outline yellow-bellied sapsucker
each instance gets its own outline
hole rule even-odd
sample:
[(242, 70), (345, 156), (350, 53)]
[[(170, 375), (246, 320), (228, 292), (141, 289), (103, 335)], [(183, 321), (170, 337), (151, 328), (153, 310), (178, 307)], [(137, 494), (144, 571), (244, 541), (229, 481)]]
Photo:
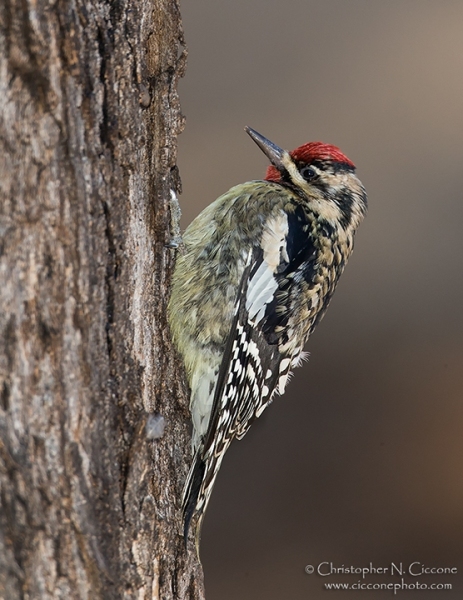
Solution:
[(283, 150), (252, 129), (246, 128), (247, 132), (271, 161), (265, 180), (248, 182), (234, 187), (206, 208), (189, 226), (183, 236), (184, 252), (178, 259), (174, 273), (169, 318), (174, 341), (184, 360), (191, 391), (194, 459), (184, 489), (183, 504), (186, 542), (191, 518), (195, 518), (197, 548), (199, 543), (200, 527), (221, 462), (232, 440), (244, 436), (254, 419), (260, 416), (276, 394), (283, 394), (291, 369), (301, 363), (304, 345), (325, 312), (353, 246), (354, 234), (366, 211), (367, 201), (365, 190), (355, 174), (355, 166), (337, 147), (319, 142), (308, 143), (291, 152)]

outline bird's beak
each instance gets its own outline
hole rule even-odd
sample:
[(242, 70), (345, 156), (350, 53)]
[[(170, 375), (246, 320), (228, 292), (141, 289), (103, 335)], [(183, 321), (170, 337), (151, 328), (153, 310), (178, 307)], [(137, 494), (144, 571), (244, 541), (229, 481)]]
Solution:
[(286, 170), (284, 159), (288, 154), (285, 150), (282, 149), (250, 127), (246, 126), (244, 129), (269, 159), (274, 166), (280, 171)]

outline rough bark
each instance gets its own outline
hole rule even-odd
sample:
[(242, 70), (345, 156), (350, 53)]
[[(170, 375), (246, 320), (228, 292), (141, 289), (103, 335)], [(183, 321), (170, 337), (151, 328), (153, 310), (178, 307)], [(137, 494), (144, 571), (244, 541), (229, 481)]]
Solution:
[[(188, 413), (181, 369), (174, 360), (165, 315), (169, 283), (175, 250), (167, 246), (173, 236), (169, 203), (172, 190), (178, 191), (179, 179), (176, 164), (176, 137), (183, 127), (176, 87), (184, 68), (185, 50), (177, 0), (104, 1), (90, 0), (3, 0), (0, 6), (0, 271), (0, 597), (6, 600), (54, 598), (73, 599), (106, 599), (203, 598), (202, 570), (193, 551), (186, 555), (181, 534), (179, 498), (189, 459)], [(157, 414), (165, 418), (165, 434), (157, 440)]]

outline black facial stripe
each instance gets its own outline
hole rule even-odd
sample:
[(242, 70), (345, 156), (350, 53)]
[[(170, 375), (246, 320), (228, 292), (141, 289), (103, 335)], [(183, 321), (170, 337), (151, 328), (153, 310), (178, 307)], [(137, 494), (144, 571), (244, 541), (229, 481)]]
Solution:
[(351, 193), (348, 191), (340, 191), (335, 195), (333, 199), (341, 210), (342, 216), (340, 223), (343, 228), (346, 228), (350, 224), (352, 216), (352, 209), (353, 201)]
[(342, 172), (355, 172), (355, 168), (345, 163), (339, 162), (335, 162), (327, 160), (313, 160), (310, 164), (314, 166), (323, 171), (335, 173)]

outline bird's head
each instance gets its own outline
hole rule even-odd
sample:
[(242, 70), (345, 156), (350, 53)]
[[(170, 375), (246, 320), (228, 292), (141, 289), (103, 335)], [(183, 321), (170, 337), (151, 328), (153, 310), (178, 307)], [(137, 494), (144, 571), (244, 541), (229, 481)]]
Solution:
[(282, 149), (250, 127), (246, 127), (245, 130), (270, 160), (272, 164), (268, 167), (265, 179), (293, 189), (308, 203), (310, 209), (324, 220), (341, 225), (345, 229), (356, 229), (365, 214), (367, 206), (367, 198), (365, 190), (355, 174), (355, 166), (342, 152), (338, 147), (320, 142), (310, 142), (301, 146), (290, 152)]

